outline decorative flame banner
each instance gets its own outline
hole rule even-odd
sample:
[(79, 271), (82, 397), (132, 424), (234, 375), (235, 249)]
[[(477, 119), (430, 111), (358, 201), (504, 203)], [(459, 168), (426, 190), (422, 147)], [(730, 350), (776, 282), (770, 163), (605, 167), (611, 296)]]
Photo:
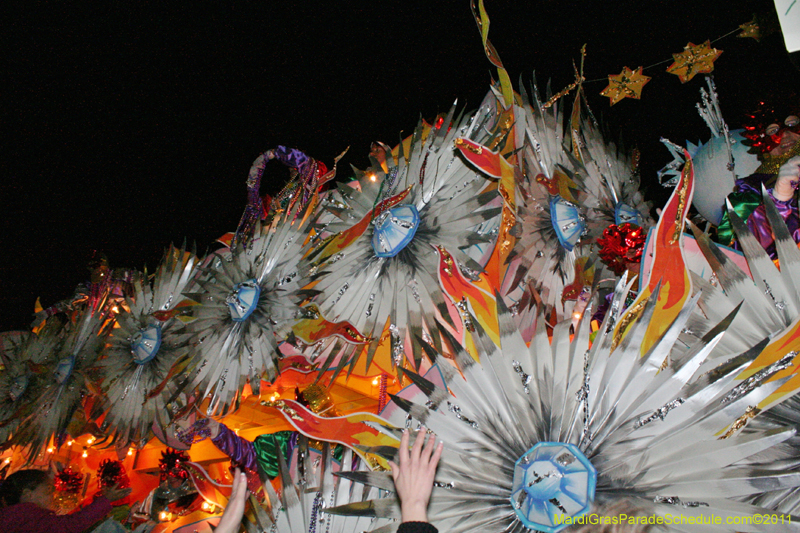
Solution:
[(479, 29), (487, 58), (497, 68), (503, 100), (506, 108), (510, 107), (513, 103), (513, 90), (509, 76), (502, 63), (496, 50), (489, 40), (488, 36), (490, 21), (484, 5), (484, 0), (479, 0), (476, 12), (475, 0), (471, 1), (471, 9)]
[(648, 280), (640, 280), (643, 285), (637, 298), (621, 318), (614, 335), (614, 347), (618, 346), (630, 326), (642, 313), (647, 300), (661, 282), (661, 286), (654, 314), (640, 348), (640, 354), (644, 355), (663, 334), (678, 315), (685, 302), (692, 292), (692, 286), (682, 249), (682, 235), (685, 225), (685, 217), (691, 203), (694, 185), (693, 163), (688, 152), (684, 151), (686, 161), (680, 180), (663, 211), (654, 234), (653, 267)]
[(448, 295), (460, 314), (465, 331), (461, 331), (467, 351), (475, 357), (477, 353), (471, 337), (472, 330), (470, 313), (474, 316), (495, 344), (500, 345), (499, 326), (496, 310), (496, 303), (492, 288), (489, 283), (485, 281), (483, 275), (477, 282), (473, 283), (466, 279), (460, 271), (452, 255), (441, 246), (436, 248), (439, 257), (438, 274), (440, 284), (444, 292)]
[[(397, 446), (398, 441), (380, 432), (368, 424), (382, 425), (386, 422), (377, 415), (369, 413), (352, 413), (346, 416), (326, 418), (318, 416), (299, 403), (291, 400), (281, 400), (274, 403), (262, 402), (263, 405), (277, 408), (281, 414), (296, 430), (313, 439), (342, 444), (351, 448), (363, 456), (358, 447)], [(388, 468), (381, 458), (377, 460), (382, 466)]]

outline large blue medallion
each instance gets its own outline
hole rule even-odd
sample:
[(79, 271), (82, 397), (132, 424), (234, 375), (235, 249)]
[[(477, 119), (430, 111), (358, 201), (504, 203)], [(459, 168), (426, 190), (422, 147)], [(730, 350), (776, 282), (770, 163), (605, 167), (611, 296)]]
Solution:
[(372, 240), (373, 249), (378, 257), (394, 257), (410, 243), (416, 232), (420, 222), (420, 217), (415, 205), (401, 205), (390, 209), (377, 217), (374, 222), (374, 230)]
[(235, 285), (232, 291), (226, 298), (226, 304), (228, 305), (231, 319), (236, 322), (241, 322), (246, 320), (258, 306), (261, 289), (256, 279), (254, 278)]
[(582, 452), (574, 444), (554, 442), (539, 442), (516, 461), (510, 501), (519, 519), (527, 528), (548, 533), (555, 533), (575, 522), (575, 519), (589, 512), (595, 494), (597, 478), (596, 470)]
[(585, 220), (577, 206), (557, 195), (550, 198), (550, 210), (552, 226), (560, 243), (567, 251), (571, 251), (581, 238), (586, 228)]
[(150, 324), (133, 335), (131, 339), (131, 350), (136, 364), (143, 365), (150, 361), (156, 356), (162, 341), (160, 325), (154, 324)]

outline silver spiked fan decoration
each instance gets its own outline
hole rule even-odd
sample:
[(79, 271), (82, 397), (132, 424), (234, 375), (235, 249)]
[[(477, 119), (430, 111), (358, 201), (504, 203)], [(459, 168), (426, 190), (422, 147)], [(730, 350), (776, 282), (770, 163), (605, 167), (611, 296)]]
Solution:
[(590, 235), (600, 236), (609, 224), (614, 224), (618, 226), (628, 223), (644, 228), (645, 232), (653, 225), (649, 213), (652, 205), (646, 201), (640, 187), (637, 156), (632, 152), (626, 151), (616, 144), (607, 140), (592, 116), (581, 107), (580, 125), (578, 150), (585, 174), (583, 185), (588, 192), (585, 202), (588, 209), (588, 231)]
[(51, 368), (46, 363), (53, 360), (55, 354), (63, 342), (63, 324), (56, 318), (51, 318), (38, 333), (26, 332), (6, 332), (0, 335), (0, 361), (4, 367), (0, 374), (0, 446), (6, 443), (21, 421), (32, 413), (37, 407), (36, 401), (42, 393), (42, 389), (49, 381)]
[(188, 308), (179, 306), (185, 300), (182, 294), (190, 285), (196, 273), (197, 257), (183, 248), (169, 247), (152, 280), (146, 275), (134, 278), (132, 295), (127, 299), (125, 308), (116, 315), (117, 326), (109, 336), (108, 343), (98, 367), (103, 377), (104, 405), (105, 415), (103, 427), (112, 429), (112, 443), (125, 447), (131, 443), (141, 444), (150, 437), (152, 423), (157, 422), (163, 429), (171, 420), (166, 404), (170, 396), (175, 393), (176, 383), (170, 379), (170, 370), (177, 361), (189, 353), (188, 336), (181, 318)]
[[(37, 400), (37, 409), (21, 423), (18, 431), (14, 437), (14, 442), (29, 446), (28, 451), (29, 458), (34, 458), (45, 448), (52, 437), (58, 445), (66, 436), (66, 431), (74, 416), (82, 407), (81, 402), (88, 393), (98, 391), (92, 369), (104, 345), (108, 331), (114, 320), (109, 318), (104, 298), (97, 302), (97, 307), (87, 306), (67, 324), (65, 337), (57, 352), (51, 353), (45, 362), (49, 367), (50, 371), (46, 377), (41, 394)], [(75, 430), (83, 432), (83, 423)]]
[(242, 389), (248, 382), (253, 394), (259, 394), (261, 378), (271, 381), (277, 376), (278, 344), (287, 336), (294, 321), (303, 315), (299, 305), (310, 293), (301, 290), (298, 262), (302, 256), (303, 244), (308, 232), (307, 213), (290, 211), (283, 216), (277, 216), (268, 227), (257, 225), (252, 244), (227, 255), (215, 254), (196, 282), (202, 290), (185, 294), (202, 305), (193, 314), (197, 318), (186, 327), (192, 332), (188, 384), (191, 390), (199, 386), (200, 398), (209, 398), (208, 414), (224, 414), (237, 407)]
[(261, 533), (274, 531), (284, 533), (348, 533), (366, 531), (383, 532), (392, 529), (392, 521), (387, 519), (376, 519), (368, 514), (361, 516), (342, 516), (326, 514), (327, 508), (354, 502), (366, 502), (378, 498), (392, 498), (391, 493), (355, 483), (348, 476), (368, 472), (362, 460), (355, 457), (352, 450), (346, 448), (341, 458), (339, 470), (334, 474), (334, 463), (331, 444), (323, 442), (320, 455), (310, 453), (307, 438), (301, 435), (298, 441), (298, 459), (291, 469), (279, 450), (278, 460), (282, 489), (278, 496), (268, 480), (263, 480), (266, 497), (262, 504), (251, 496), (252, 520), (246, 517), (243, 522), (248, 533)]
[(447, 321), (452, 321), (438, 279), (438, 247), (446, 248), (469, 278), (481, 273), (484, 267), (465, 252), (472, 245), (493, 243), (497, 235), (490, 231), (482, 234), (478, 226), (500, 215), (499, 196), (495, 189), (484, 192), (490, 183), (468, 166), (453, 146), (458, 137), (483, 142), (489, 137), (483, 125), (494, 118), (483, 108), (473, 115), (453, 119), (455, 107), (423, 137), (423, 124), (419, 125), (412, 136), (408, 153), (401, 150), (396, 162), (391, 154), (387, 154), (385, 171), (377, 162), (370, 173), (362, 175), (357, 187), (344, 185), (321, 204), (334, 217), (320, 228), (327, 237), (316, 244), (307, 257), (313, 272), (314, 288), (319, 294), (314, 301), (325, 318), (332, 321), (346, 320), (371, 341), (367, 350), (367, 365), (371, 362), (387, 325), (394, 364), (400, 364), (405, 349), (410, 345), (414, 364), (418, 366), (421, 353), (413, 337), (432, 335), (434, 343), (439, 347), (440, 341), (435, 322), (437, 315)]
[(574, 280), (576, 259), (581, 255), (580, 248), (592, 239), (586, 237), (587, 230), (586, 207), (587, 191), (583, 183), (586, 171), (576, 157), (567, 150), (566, 143), (563, 111), (557, 102), (545, 109), (534, 84), (530, 102), (526, 91), (522, 91), (523, 105), (514, 107), (518, 165), (523, 175), (518, 184), (521, 200), (517, 202), (517, 241), (508, 259), (509, 265), (503, 285), (503, 294), (511, 294), (523, 287), (523, 294), (530, 286), (539, 293), (544, 304), (556, 311), (560, 318), (566, 315), (561, 296), (565, 286)]
[(795, 323), (800, 311), (800, 253), (784, 221), (777, 211), (771, 198), (765, 191), (763, 197), (766, 214), (775, 239), (777, 253), (780, 260), (780, 270), (775, 264), (742, 220), (733, 210), (729, 209), (730, 220), (748, 264), (750, 275), (744, 272), (721, 252), (707, 236), (693, 228), (698, 243), (715, 274), (713, 284), (694, 274), (692, 281), (702, 294), (698, 310), (692, 318), (683, 334), (685, 342), (691, 342), (708, 329), (709, 323), (732, 311), (737, 306), (742, 306), (730, 333), (723, 340), (714, 355), (739, 352), (766, 337), (775, 337)]
[[(452, 338), (456, 370), (429, 346), (424, 345), (445, 374), (447, 389), (440, 388), (410, 372), (406, 373), (428, 395), (425, 405), (394, 398), (394, 402), (409, 414), (407, 420), (387, 420), (384, 430), (398, 438), (403, 424), (423, 424), (445, 444), (427, 517), (440, 531), (557, 532), (597, 506), (624, 498), (667, 522), (670, 531), (706, 531), (700, 526), (687, 525), (687, 520), (713, 515), (722, 519), (713, 531), (761, 531), (760, 526), (745, 525), (750, 516), (768, 511), (742, 501), (767, 491), (800, 485), (800, 472), (786, 472), (787, 463), (770, 464), (771, 454), (796, 434), (796, 428), (741, 429), (734, 421), (738, 415), (776, 390), (779, 384), (756, 380), (738, 387), (733, 378), (759, 354), (763, 342), (708, 372), (698, 370), (730, 326), (733, 316), (724, 319), (678, 357), (673, 348), (698, 299), (692, 298), (643, 358), (639, 350), (650, 320), (656, 320), (657, 290), (621, 341), (614, 329), (629, 286), (624, 279), (617, 286), (609, 313), (590, 346), (588, 319), (583, 319), (571, 340), (570, 322), (560, 322), (549, 339), (541, 316), (531, 345), (527, 348), (501, 298), (497, 298), (501, 340), (498, 348), (478, 326), (479, 364)], [(367, 506), (378, 517), (398, 516), (398, 507), (384, 499)], [(392, 488), (389, 474), (372, 473), (367, 481), (374, 486)], [(334, 513), (363, 512), (364, 504), (329, 509)], [(797, 524), (777, 524), (769, 531), (797, 531)]]
[[(748, 263), (749, 275), (736, 266), (705, 234), (693, 227), (696, 239), (715, 274), (711, 284), (699, 276), (693, 276), (693, 283), (702, 291), (699, 305), (681, 334), (681, 340), (690, 344), (709, 329), (709, 323), (738, 307), (738, 312), (727, 334), (711, 354), (717, 360), (761, 341), (769, 342), (757, 359), (738, 376), (735, 382), (744, 388), (756, 377), (784, 382), (773, 395), (752, 406), (738, 423), (749, 428), (773, 429), (784, 427), (796, 427), (800, 421), (800, 403), (796, 394), (799, 387), (794, 373), (798, 363), (797, 354), (800, 350), (798, 315), (800, 311), (800, 252), (770, 196), (764, 190), (763, 201), (767, 218), (774, 237), (780, 264), (778, 268), (744, 222), (729, 206), (728, 213), (734, 230)], [(753, 502), (782, 513), (797, 513), (800, 509), (800, 491), (795, 487), (766, 493), (753, 498)], [(774, 453), (772, 462), (783, 465), (787, 472), (798, 470), (794, 458), (800, 456), (800, 443), (796, 437), (784, 443), (781, 453)]]

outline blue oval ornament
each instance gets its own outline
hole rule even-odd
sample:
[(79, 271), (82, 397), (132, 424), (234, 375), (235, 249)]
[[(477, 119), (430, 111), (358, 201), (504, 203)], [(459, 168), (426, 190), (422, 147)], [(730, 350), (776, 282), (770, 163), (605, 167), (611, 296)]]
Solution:
[(150, 324), (133, 335), (131, 341), (131, 349), (135, 363), (141, 365), (145, 364), (152, 360), (157, 354), (162, 341), (161, 326), (157, 324)]
[(556, 533), (572, 524), (577, 523), (576, 519), (588, 513), (595, 496), (597, 477), (597, 472), (582, 452), (574, 444), (554, 442), (539, 442), (516, 461), (510, 499), (512, 506), (520, 521), (528, 528), (547, 533)]
[(380, 257), (394, 257), (410, 243), (416, 233), (420, 220), (419, 214), (415, 206), (408, 204), (391, 208), (377, 217), (374, 223), (374, 230), (372, 240), (372, 246), (376, 255)]
[(258, 305), (261, 289), (256, 279), (254, 278), (235, 285), (232, 291), (226, 298), (226, 303), (228, 306), (231, 318), (235, 322), (240, 322), (244, 321), (251, 315)]
[(57, 383), (62, 384), (71, 376), (74, 366), (75, 362), (75, 358), (72, 356), (63, 359), (59, 361), (54, 371), (54, 376)]
[(584, 217), (582, 216), (578, 207), (574, 204), (565, 200), (561, 197), (557, 195), (550, 198), (550, 205), (551, 223), (553, 228), (560, 243), (567, 251), (571, 251), (581, 238), (586, 228)]
[(632, 207), (622, 202), (618, 202), (615, 207), (615, 224), (619, 226), (625, 223), (630, 223), (642, 227), (642, 218), (639, 212)]

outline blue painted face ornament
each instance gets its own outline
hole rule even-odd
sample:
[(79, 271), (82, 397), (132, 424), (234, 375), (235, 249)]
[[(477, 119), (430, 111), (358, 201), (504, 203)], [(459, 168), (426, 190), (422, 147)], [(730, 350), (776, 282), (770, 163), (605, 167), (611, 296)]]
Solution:
[(410, 243), (416, 232), (420, 222), (420, 217), (415, 205), (401, 205), (390, 209), (378, 216), (374, 222), (374, 231), (372, 239), (372, 247), (378, 257), (394, 257)]
[(595, 495), (597, 476), (596, 470), (582, 452), (574, 444), (554, 442), (539, 442), (516, 461), (515, 466), (510, 501), (520, 521), (528, 528), (547, 533), (555, 533), (575, 523), (575, 519), (588, 513)]
[(75, 363), (74, 357), (70, 356), (59, 361), (54, 371), (54, 376), (57, 383), (62, 384), (71, 376)]
[(261, 289), (256, 279), (254, 278), (235, 285), (232, 291), (226, 298), (226, 304), (228, 305), (231, 318), (235, 322), (241, 322), (246, 320), (258, 306)]
[(571, 251), (581, 238), (586, 228), (585, 220), (576, 205), (563, 199), (559, 196), (553, 196), (550, 200), (550, 210), (552, 226), (560, 243), (567, 251)]
[(153, 359), (157, 354), (162, 342), (161, 327), (157, 324), (150, 324), (133, 335), (131, 339), (131, 350), (135, 363), (141, 365), (145, 364)]
[(615, 207), (615, 224), (619, 226), (625, 223), (630, 223), (642, 227), (642, 219), (639, 212), (632, 207), (622, 202), (618, 202)]

